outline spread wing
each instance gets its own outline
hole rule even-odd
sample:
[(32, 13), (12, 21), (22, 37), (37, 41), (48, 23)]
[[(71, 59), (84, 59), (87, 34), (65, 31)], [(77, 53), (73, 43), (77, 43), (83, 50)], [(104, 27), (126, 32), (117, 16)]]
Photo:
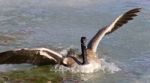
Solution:
[(87, 48), (93, 50), (91, 51), (96, 52), (98, 45), (103, 37), (108, 34), (109, 34), (113, 32), (125, 24), (129, 22), (128, 21), (133, 19), (133, 17), (137, 16), (137, 13), (141, 11), (139, 10), (142, 8), (134, 8), (136, 9), (132, 9), (126, 12), (115, 19), (110, 25), (103, 28), (99, 30), (96, 34), (90, 41), (87, 47)]
[(43, 65), (50, 64), (54, 64), (59, 63), (57, 64), (61, 63), (62, 59), (62, 55), (61, 55), (58, 53), (52, 50), (45, 48), (25, 48), (23, 49), (19, 49), (13, 50), (2, 52), (0, 54), (0, 64), (16, 64), (27, 63), (37, 65)]

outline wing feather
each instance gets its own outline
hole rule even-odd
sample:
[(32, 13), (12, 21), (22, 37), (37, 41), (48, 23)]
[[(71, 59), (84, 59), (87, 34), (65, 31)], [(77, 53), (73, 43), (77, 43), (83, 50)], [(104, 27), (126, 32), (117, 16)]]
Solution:
[(0, 64), (16, 64), (27, 63), (37, 65), (41, 65), (52, 64), (61, 63), (62, 59), (62, 55), (61, 55), (58, 53), (52, 50), (45, 48), (23, 48), (25, 49), (20, 49), (7, 51), (3, 52), (0, 53)]
[(129, 20), (133, 20), (133, 17), (137, 16), (137, 13), (141, 11), (139, 10), (142, 8), (135, 8), (133, 9), (132, 9), (126, 12), (115, 19), (110, 25), (103, 28), (99, 30), (96, 34), (90, 41), (88, 44), (87, 48), (93, 50), (91, 51), (96, 52), (98, 45), (103, 37), (108, 34), (109, 34), (113, 32), (125, 24), (128, 23)]

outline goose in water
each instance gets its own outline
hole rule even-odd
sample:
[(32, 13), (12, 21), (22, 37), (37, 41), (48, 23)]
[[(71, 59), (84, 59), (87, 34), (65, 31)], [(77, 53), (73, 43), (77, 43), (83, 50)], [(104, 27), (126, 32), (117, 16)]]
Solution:
[(37, 65), (55, 64), (58, 64), (63, 65), (68, 67), (72, 67), (75, 64), (79, 65), (83, 65), (91, 63), (93, 61), (99, 63), (101, 63), (100, 62), (96, 53), (97, 49), (98, 46), (100, 42), (104, 36), (109, 34), (113, 32), (123, 25), (127, 23), (128, 23), (128, 21), (133, 19), (133, 17), (137, 16), (137, 13), (141, 11), (139, 10), (142, 8), (135, 8), (128, 11), (123, 14), (122, 14), (118, 17), (109, 25), (99, 30), (89, 42), (86, 47), (86, 37), (81, 37), (81, 49), (82, 51), (80, 60), (77, 58), (73, 56), (72, 55), (71, 57), (72, 53), (68, 53), (68, 55), (64, 57), (64, 56), (59, 53), (49, 49), (45, 48), (28, 48), (18, 49), (2, 52), (0, 54), (0, 64), (14, 64), (27, 63)]

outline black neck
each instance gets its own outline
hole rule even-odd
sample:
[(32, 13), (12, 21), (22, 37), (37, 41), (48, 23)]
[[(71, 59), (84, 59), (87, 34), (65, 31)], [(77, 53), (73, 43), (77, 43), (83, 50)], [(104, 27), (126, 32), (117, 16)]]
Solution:
[(88, 64), (87, 56), (86, 47), (86, 43), (85, 45), (86, 41), (86, 37), (81, 37), (81, 50), (82, 52), (81, 56), (82, 54), (83, 63), (81, 64), (85, 65), (83, 64)]

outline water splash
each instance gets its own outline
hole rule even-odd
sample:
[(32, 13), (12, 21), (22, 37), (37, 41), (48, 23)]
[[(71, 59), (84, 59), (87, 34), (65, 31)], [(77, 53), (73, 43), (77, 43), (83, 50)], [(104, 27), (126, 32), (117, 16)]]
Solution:
[(76, 49), (75, 46), (72, 45), (68, 47), (64, 49), (63, 49), (59, 52), (61, 55), (66, 56), (68, 53), (69, 52), (71, 51), (78, 55), (79, 53), (80, 55), (79, 50), (80, 49)]
[(116, 64), (112, 62), (108, 62), (104, 59), (102, 57), (101, 61), (101, 65), (102, 65), (100, 69), (104, 71), (107, 71), (113, 73), (117, 72), (121, 70)]
[(99, 59), (101, 63), (97, 63), (94, 61), (93, 60), (90, 64), (84, 65), (78, 65), (76, 64), (72, 67), (66, 67), (62, 65), (55, 65), (55, 71), (54, 69), (55, 73), (57, 71), (65, 72), (63, 71), (69, 71), (75, 73), (92, 73), (96, 72), (100, 70), (104, 72), (108, 72), (113, 73), (117, 72), (121, 70), (115, 63), (111, 62), (106, 62), (106, 60), (104, 59)]
[[(101, 70), (104, 72), (107, 72), (114, 73), (121, 70), (116, 64), (110, 61), (109, 62), (105, 60), (107, 59), (104, 58), (103, 58), (99, 59), (99, 61), (101, 63), (98, 63), (94, 61), (90, 62), (90, 64), (84, 65), (80, 65), (76, 64), (72, 67), (66, 67), (62, 65), (55, 65), (54, 71), (56, 72), (59, 71), (64, 72), (65, 71), (69, 71), (75, 73), (93, 73), (98, 71)], [(67, 55), (68, 51), (73, 48), (71, 47), (67, 47), (69, 48), (63, 49), (60, 53), (60, 54), (65, 55)], [(75, 49), (74, 51), (76, 51)]]

